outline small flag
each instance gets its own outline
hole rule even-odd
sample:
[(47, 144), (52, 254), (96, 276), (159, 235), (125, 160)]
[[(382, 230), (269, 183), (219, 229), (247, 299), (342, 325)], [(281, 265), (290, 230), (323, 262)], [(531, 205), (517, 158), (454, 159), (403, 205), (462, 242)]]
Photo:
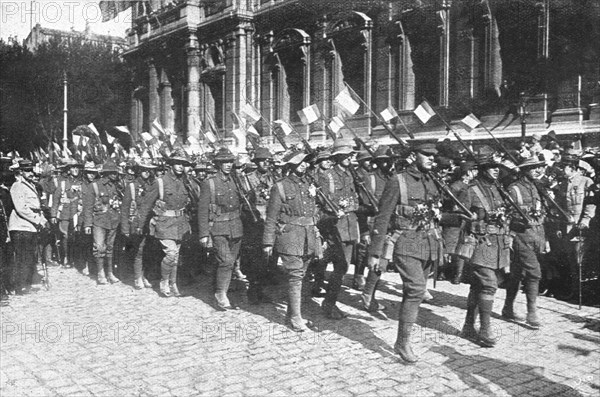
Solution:
[(114, 143), (115, 139), (114, 137), (108, 134), (106, 134), (107, 140), (108, 143), (112, 145)]
[(283, 120), (275, 120), (273, 123), (287, 136), (293, 131), (292, 127), (286, 122)]
[(169, 135), (169, 138), (171, 145), (174, 145), (178, 138), (177, 135), (173, 134)]
[(260, 135), (257, 129), (252, 125), (249, 125), (247, 129), (247, 133), (248, 133), (257, 137), (260, 137)]
[(213, 144), (217, 142), (217, 138), (214, 133), (210, 130), (206, 130), (204, 133), (205, 137), (209, 140), (209, 142), (213, 143)]
[(257, 121), (261, 119), (261, 115), (257, 109), (253, 106), (247, 103), (242, 106), (242, 107), (240, 111), (240, 115), (247, 120), (252, 124), (256, 123)]
[(387, 123), (388, 123), (395, 118), (399, 116), (398, 115), (395, 109), (391, 106), (389, 106), (389, 107), (383, 110), (380, 114), (383, 120)]
[(317, 106), (317, 105), (314, 104), (298, 111), (297, 113), (301, 120), (302, 124), (307, 125), (309, 125), (316, 121), (320, 118), (320, 112)]
[(80, 135), (72, 135), (72, 140), (75, 146), (79, 146), (81, 141), (82, 136)]
[(90, 123), (88, 126), (92, 131), (95, 135), (99, 137), (100, 136), (98, 131), (95, 126), (94, 123)]
[(431, 107), (427, 101), (423, 101), (413, 112), (419, 119), (423, 124), (426, 124), (435, 114), (435, 112)]
[(349, 114), (353, 115), (357, 112), (360, 107), (359, 103), (353, 99), (347, 87), (338, 94), (334, 100), (334, 102), (340, 109)]
[(158, 120), (159, 119), (156, 119), (152, 122), (151, 127), (151, 135), (157, 138), (157, 139), (161, 139), (166, 133), (162, 126)]
[(465, 129), (469, 132), (481, 125), (481, 121), (474, 115), (471, 113), (466, 116), (460, 121), (463, 125)]
[(145, 142), (148, 142), (155, 138), (149, 133), (147, 132), (142, 132), (141, 135)]
[(122, 133), (130, 134), (130, 133), (129, 129), (125, 126), (117, 126), (113, 128), (117, 129), (119, 131), (124, 132)]
[(54, 148), (54, 150), (59, 151), (61, 150), (61, 148), (59, 144), (55, 142), (52, 142), (52, 144)]
[(237, 141), (240, 142), (244, 139), (245, 135), (242, 130), (238, 128), (239, 129), (234, 129), (233, 128), (232, 133)]
[(344, 124), (343, 120), (339, 117), (338, 116), (334, 116), (331, 120), (328, 126), (331, 131), (336, 134), (343, 128)]

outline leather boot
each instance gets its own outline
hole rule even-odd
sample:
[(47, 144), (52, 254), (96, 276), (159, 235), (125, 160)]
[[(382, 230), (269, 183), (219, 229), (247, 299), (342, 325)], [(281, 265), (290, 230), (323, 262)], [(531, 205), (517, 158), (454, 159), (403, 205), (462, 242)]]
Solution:
[(539, 280), (528, 280), (525, 285), (525, 290), (527, 302), (527, 315), (526, 322), (531, 328), (536, 329), (540, 329), (541, 323), (538, 316), (537, 305), (536, 303), (539, 290)]
[(177, 285), (177, 274), (178, 268), (177, 266), (173, 266), (170, 273), (169, 280), (170, 291), (172, 296), (177, 297), (181, 297), (182, 295), (179, 291)]
[(468, 294), (467, 301), (467, 310), (466, 315), (465, 322), (462, 329), (461, 335), (465, 338), (472, 341), (477, 341), (477, 333), (475, 327), (475, 322), (477, 311), (477, 294), (472, 288)]
[(397, 340), (394, 346), (394, 351), (399, 354), (402, 359), (409, 364), (413, 364), (417, 362), (418, 358), (413, 352), (410, 339), (413, 326), (417, 319), (420, 301), (403, 301), (400, 316), (398, 329)]
[(301, 291), (302, 287), (301, 283), (294, 282), (294, 283), (288, 286), (288, 308), (287, 312), (288, 320), (288, 324), (293, 331), (300, 332), (306, 332), (311, 330), (308, 326), (308, 322), (302, 318), (301, 313)]
[(520, 281), (513, 279), (513, 275), (509, 281), (506, 292), (506, 297), (504, 306), (502, 310), (502, 318), (509, 321), (520, 323), (526, 320), (525, 318), (514, 311), (514, 302), (519, 290), (520, 285)]
[(479, 299), (478, 304), (479, 308), (480, 320), (481, 325), (479, 333), (479, 340), (480, 344), (484, 347), (492, 347), (496, 345), (497, 339), (494, 334), (491, 328), (491, 315), (493, 307), (493, 295), (483, 294), (479, 294)]
[(374, 297), (377, 285), (380, 279), (381, 275), (376, 272), (369, 270), (361, 298), (362, 298), (363, 308), (368, 311), (368, 308), (370, 308), (373, 301), (375, 301), (375, 297)]
[(456, 266), (455, 270), (455, 274), (452, 280), (451, 279), (451, 283), (456, 285), (461, 283), (463, 273), (464, 263), (464, 259), (456, 257), (455, 262), (455, 266)]
[(107, 278), (110, 283), (113, 284), (119, 283), (121, 281), (116, 277), (114, 276), (113, 271), (113, 261), (111, 257), (107, 257)]
[(171, 295), (171, 291), (169, 285), (169, 281), (168, 279), (166, 280), (161, 280), (160, 283), (160, 292), (162, 297), (170, 297)]
[(100, 285), (105, 285), (107, 284), (107, 280), (105, 275), (104, 266), (104, 258), (96, 258), (97, 269), (97, 283)]

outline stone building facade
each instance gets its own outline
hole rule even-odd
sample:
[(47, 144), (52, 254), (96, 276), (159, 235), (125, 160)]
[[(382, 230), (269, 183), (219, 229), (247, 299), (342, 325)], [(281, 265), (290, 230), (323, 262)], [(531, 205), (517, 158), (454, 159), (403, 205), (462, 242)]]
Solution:
[[(131, 128), (134, 133), (147, 131), (152, 120), (159, 119), (163, 126), (185, 136), (201, 137), (200, 128), (212, 122), (231, 145), (242, 151), (246, 144), (233, 138), (231, 131), (246, 121), (236, 118), (245, 102), (254, 105), (263, 115), (262, 134), (268, 137), (271, 132), (269, 123), (280, 118), (289, 122), (306, 138), (317, 141), (325, 139), (324, 121), (305, 127), (300, 122), (296, 111), (312, 104), (318, 105), (325, 121), (338, 113), (332, 100), (348, 84), (365, 102), (347, 125), (366, 138), (388, 140), (384, 127), (374, 115), (391, 105), (397, 110), (403, 123), (396, 120), (388, 127), (405, 136), (405, 126), (420, 139), (438, 139), (446, 134), (444, 123), (438, 117), (423, 126), (411, 112), (425, 97), (453, 127), (460, 128), (457, 121), (472, 111), (490, 128), (505, 119), (497, 131), (500, 136), (519, 136), (545, 132), (549, 124), (559, 135), (600, 132), (598, 47), (600, 4), (591, 0), (567, 0), (560, 2), (525, 0), (404, 0), (400, 1), (284, 0), (153, 0), (133, 3), (133, 22), (128, 34), (129, 49), (123, 54), (135, 73), (131, 107)], [(476, 139), (488, 137), (484, 129), (477, 129), (469, 137)]]

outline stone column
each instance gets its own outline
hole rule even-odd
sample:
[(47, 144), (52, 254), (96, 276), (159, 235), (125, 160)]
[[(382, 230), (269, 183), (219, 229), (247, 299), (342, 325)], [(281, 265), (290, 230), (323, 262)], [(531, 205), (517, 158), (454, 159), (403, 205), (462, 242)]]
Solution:
[(200, 124), (200, 119), (199, 115), (200, 111), (200, 97), (199, 93), (200, 77), (200, 60), (197, 36), (195, 31), (190, 31), (189, 39), (186, 46), (187, 54), (187, 108), (186, 112), (187, 116), (187, 137), (192, 136), (200, 141), (201, 141), (199, 132)]
[(161, 88), (160, 92), (161, 102), (161, 123), (164, 128), (174, 131), (174, 113), (173, 106), (172, 89), (172, 85), (169, 79), (165, 69), (163, 67), (161, 74)]
[(149, 99), (149, 122), (151, 123), (159, 116), (160, 106), (160, 100), (158, 91), (159, 87), (159, 83), (157, 70), (153, 59), (149, 59), (148, 64), (149, 86), (148, 85), (149, 93), (148, 91)]
[[(363, 80), (364, 88), (364, 101), (367, 105), (363, 110), (363, 114), (371, 116), (370, 113), (372, 98), (372, 38), (371, 29), (365, 29), (361, 32), (364, 38), (364, 44), (363, 44), (365, 52), (364, 59), (364, 76)], [(372, 131), (370, 116), (367, 123), (367, 135), (370, 136)]]

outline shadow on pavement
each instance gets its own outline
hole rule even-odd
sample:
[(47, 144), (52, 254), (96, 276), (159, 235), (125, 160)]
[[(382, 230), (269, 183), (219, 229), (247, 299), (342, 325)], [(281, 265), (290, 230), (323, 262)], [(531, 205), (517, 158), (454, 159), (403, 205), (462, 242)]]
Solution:
[[(466, 355), (460, 353), (450, 346), (437, 345), (430, 348), (430, 351), (440, 354), (449, 359), (442, 364), (455, 373), (463, 382), (484, 395), (498, 395), (498, 386), (507, 394), (513, 396), (520, 396), (532, 393), (539, 395), (584, 396), (579, 391), (567, 385), (558, 383), (546, 378), (540, 372), (540, 367), (531, 366), (497, 359), (481, 355), (473, 354)], [(531, 389), (526, 385), (535, 380), (535, 388)]]

